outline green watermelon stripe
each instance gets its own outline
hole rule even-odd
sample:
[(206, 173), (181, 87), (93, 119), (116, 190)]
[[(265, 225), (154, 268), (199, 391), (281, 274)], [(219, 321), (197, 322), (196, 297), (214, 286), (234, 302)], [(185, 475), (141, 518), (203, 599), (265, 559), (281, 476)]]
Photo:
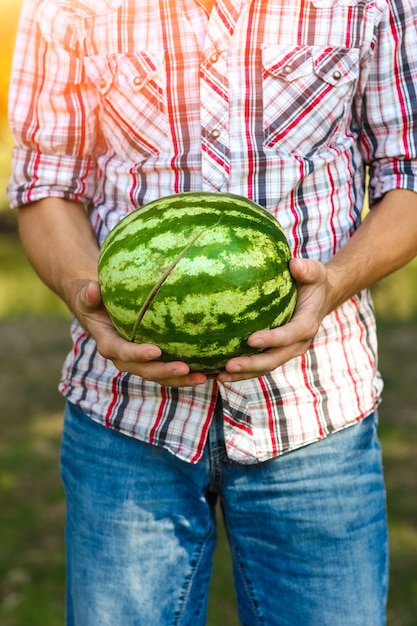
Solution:
[[(213, 211), (220, 215), (226, 211), (231, 216), (233, 223), (238, 219), (245, 219), (252, 223), (256, 230), (263, 232), (268, 224), (273, 235), (277, 237), (277, 223), (274, 217), (263, 208), (247, 201), (242, 201), (241, 197), (231, 194), (223, 194), (227, 199), (215, 201), (216, 206), (213, 210), (213, 193), (207, 192), (200, 192), (196, 198), (194, 192), (186, 192), (154, 201), (144, 207), (127, 215), (109, 235), (106, 241), (106, 247), (110, 253), (110, 246), (113, 240), (116, 245), (122, 240), (126, 240), (130, 230), (140, 237), (140, 231), (143, 235), (142, 239), (146, 240), (146, 231), (150, 230), (155, 232), (155, 228), (170, 231), (169, 224), (173, 225), (174, 232), (178, 232), (178, 224), (179, 216), (189, 215), (193, 219), (197, 218), (200, 220), (204, 214), (213, 222)], [(139, 233), (135, 224), (139, 213), (141, 218), (141, 225)], [(236, 204), (241, 206), (241, 211), (237, 210), (235, 206), (230, 207), (230, 198)], [(185, 199), (188, 204), (184, 208), (184, 196), (189, 196)], [(285, 234), (281, 232), (282, 239), (285, 243)], [(149, 218), (148, 213), (153, 214), (153, 219)], [(203, 207), (206, 202), (207, 209)]]
[[(169, 278), (176, 266), (192, 247), (201, 235), (203, 231), (201, 229), (190, 241), (178, 255), (168, 268), (163, 272), (160, 279), (150, 291), (149, 295), (144, 302), (143, 306), (138, 315), (137, 320), (133, 328), (130, 341), (134, 341), (139, 328), (144, 316), (149, 308), (153, 300), (161, 288), (164, 282)], [(218, 221), (219, 223), (221, 220), (221, 216)]]
[[(216, 333), (220, 335), (229, 333), (234, 326), (237, 331), (242, 324), (251, 329), (246, 336), (259, 329), (277, 327), (290, 318), (294, 304), (295, 292), (291, 289), (283, 297), (272, 299), (259, 297), (257, 305), (256, 293), (246, 307), (241, 307), (239, 315), (235, 316), (231, 310), (231, 305), (239, 299), (238, 294), (222, 292), (217, 295), (212, 293), (212, 298), (201, 296), (202, 304), (198, 307), (199, 296), (192, 297), (193, 302), (184, 307), (172, 297), (161, 300), (155, 299), (143, 320), (143, 326), (138, 332), (144, 332), (170, 335), (175, 331), (176, 337), (181, 337), (181, 341), (185, 341), (187, 337), (200, 336), (206, 333)], [(222, 306), (218, 305), (219, 301)]]
[(239, 354), (252, 354), (257, 351), (247, 345), (247, 337), (257, 330), (278, 326), (290, 320), (296, 301), (296, 288), (288, 267), (291, 256), (285, 234), (275, 218), (262, 207), (244, 198), (231, 194), (204, 192), (188, 192), (157, 200), (126, 216), (109, 234), (102, 247), (99, 260), (99, 279), (104, 304), (119, 333), (130, 341), (156, 343), (163, 351), (162, 360), (186, 360), (191, 369), (209, 370), (222, 368), (228, 359)]

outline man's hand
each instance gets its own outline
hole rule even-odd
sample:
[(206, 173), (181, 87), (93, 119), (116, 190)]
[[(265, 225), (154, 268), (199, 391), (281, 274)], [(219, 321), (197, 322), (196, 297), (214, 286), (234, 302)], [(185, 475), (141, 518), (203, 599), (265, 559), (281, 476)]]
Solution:
[(48, 287), (61, 297), (86, 331), (95, 339), (99, 353), (112, 361), (119, 370), (132, 373), (166, 386), (193, 386), (206, 382), (207, 376), (201, 373), (190, 373), (188, 366), (182, 362), (165, 363), (160, 361), (161, 351), (157, 346), (149, 344), (135, 344), (122, 339), (114, 327), (103, 305), (97, 278), (97, 266), (99, 251), (96, 238), (83, 205), (58, 198), (46, 198), (22, 208), (19, 212), (19, 227), (22, 244), (35, 270)]
[[(386, 193), (349, 240), (325, 265), (316, 261), (304, 259), (292, 259), (289, 268), (298, 285), (298, 301), (292, 321), (280, 328), (256, 332), (248, 340), (251, 346), (265, 348), (264, 352), (248, 357), (239, 357), (229, 360), (224, 371), (216, 375), (219, 382), (230, 382), (257, 377), (271, 371), (293, 358), (307, 351), (324, 317), (355, 294), (409, 262), (417, 253), (417, 194), (410, 190), (397, 189)], [(117, 368), (167, 386), (195, 386), (206, 382), (210, 376), (200, 372), (191, 373), (185, 362), (166, 363), (159, 361), (161, 351), (157, 346), (149, 344), (136, 344), (123, 340), (112, 325), (102, 303), (97, 277), (98, 246), (84, 207), (80, 204), (56, 198), (47, 198), (22, 208), (19, 212), (19, 229), (22, 243), (28, 257), (41, 279), (64, 300), (83, 326), (96, 341), (100, 354), (112, 360)]]
[(290, 263), (290, 270), (298, 286), (298, 293), (296, 309), (290, 322), (278, 328), (260, 331), (252, 334), (248, 341), (249, 345), (254, 347), (265, 348), (264, 352), (248, 357), (237, 357), (227, 362), (225, 371), (221, 372), (217, 377), (220, 382), (232, 382), (261, 376), (275, 369), (291, 359), (306, 352), (318, 330), (322, 320), (329, 311), (328, 299), (329, 287), (326, 266), (316, 261), (304, 259), (293, 259)]
[(80, 288), (73, 307), (76, 315), (81, 324), (95, 339), (99, 353), (105, 358), (110, 359), (120, 371), (131, 373), (164, 386), (194, 386), (207, 382), (207, 376), (202, 373), (191, 373), (187, 364), (179, 361), (167, 363), (158, 360), (162, 353), (158, 346), (151, 344), (137, 344), (124, 340), (116, 331), (102, 303), (99, 286), (96, 281), (85, 281)]
[[(218, 374), (217, 379), (221, 382), (231, 382), (260, 376), (271, 371), (285, 362), (306, 352), (320, 325), (321, 321), (326, 313), (327, 275), (325, 266), (319, 262), (302, 259), (292, 259), (290, 267), (291, 271), (298, 284), (298, 296), (296, 309), (292, 320), (282, 327), (270, 330), (263, 330), (253, 334), (249, 339), (249, 344), (255, 347), (266, 347), (265, 352), (249, 357), (238, 357), (230, 360), (226, 366), (226, 370)], [(100, 355), (111, 360), (119, 370), (132, 373), (165, 386), (175, 386), (179, 387), (194, 386), (205, 383), (209, 377), (201, 372), (190, 372), (187, 364), (179, 361), (168, 363), (160, 362), (161, 351), (158, 346), (151, 344), (135, 344), (121, 338), (114, 327), (102, 303), (99, 287), (97, 281), (87, 281), (82, 286), (75, 303), (76, 314), (81, 324), (95, 339)]]

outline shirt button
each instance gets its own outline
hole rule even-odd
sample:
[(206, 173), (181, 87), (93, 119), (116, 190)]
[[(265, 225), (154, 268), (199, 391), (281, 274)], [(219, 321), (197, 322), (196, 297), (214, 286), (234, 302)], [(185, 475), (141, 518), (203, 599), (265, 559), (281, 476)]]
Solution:
[(103, 78), (102, 77), (99, 81), (99, 86), (102, 90), (103, 89), (106, 87), (106, 83), (107, 84), (105, 79)]
[(333, 74), (333, 79), (337, 81), (340, 80), (340, 79), (342, 76), (340, 71), (336, 70)]
[(211, 137), (215, 139), (217, 139), (219, 137), (221, 133), (219, 129), (213, 129), (211, 132)]
[(142, 78), (139, 76), (135, 76), (133, 80), (134, 85), (137, 86), (141, 85), (142, 83)]
[(211, 63), (216, 63), (218, 61), (218, 57), (219, 58), (217, 53), (213, 53), (210, 57), (210, 58)]
[(289, 65), (285, 65), (287, 66), (284, 66), (283, 70), (284, 74), (289, 75), (292, 71), (292, 67)]

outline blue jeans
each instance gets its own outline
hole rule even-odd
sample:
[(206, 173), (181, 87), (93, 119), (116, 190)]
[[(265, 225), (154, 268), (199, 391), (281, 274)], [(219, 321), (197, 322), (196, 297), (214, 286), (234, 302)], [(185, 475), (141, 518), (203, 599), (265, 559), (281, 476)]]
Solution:
[(67, 405), (62, 445), (62, 473), (67, 499), (67, 626), (200, 626), (205, 625), (212, 556), (216, 544), (215, 503), (219, 497), (231, 548), (240, 621), (243, 626), (384, 626), (387, 583), (387, 535), (384, 488), (375, 415), (320, 442), (260, 464), (247, 466), (230, 463), (225, 454), (220, 414), (214, 419), (203, 459), (196, 466), (185, 463), (164, 450), (125, 437), (91, 421), (76, 407)]

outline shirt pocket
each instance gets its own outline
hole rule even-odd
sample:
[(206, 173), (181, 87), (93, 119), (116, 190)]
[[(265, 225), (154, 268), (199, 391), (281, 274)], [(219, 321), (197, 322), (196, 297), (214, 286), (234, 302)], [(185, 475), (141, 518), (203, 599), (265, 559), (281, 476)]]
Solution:
[(355, 85), (359, 74), (359, 49), (327, 46), (296, 46), (290, 47), (277, 44), (272, 44), (262, 47), (263, 79), (263, 122), (265, 146), (280, 152), (284, 152), (309, 157), (320, 151), (330, 148), (338, 143), (345, 128), (349, 125), (350, 116), (347, 112), (353, 98)]
[(159, 154), (169, 143), (169, 128), (165, 104), (165, 52), (153, 50), (103, 56), (91, 56), (85, 58), (84, 63), (87, 79), (98, 95), (100, 103), (100, 129), (105, 142), (120, 157), (127, 161), (137, 163), (152, 155)]

